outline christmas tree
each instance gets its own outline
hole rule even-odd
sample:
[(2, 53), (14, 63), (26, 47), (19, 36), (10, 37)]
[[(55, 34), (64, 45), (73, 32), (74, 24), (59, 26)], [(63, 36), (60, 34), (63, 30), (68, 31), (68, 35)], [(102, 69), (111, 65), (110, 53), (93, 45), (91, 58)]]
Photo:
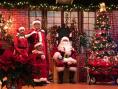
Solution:
[(112, 63), (115, 56), (116, 56), (116, 52), (113, 50), (115, 49), (117, 45), (116, 44), (111, 37), (109, 31), (111, 29), (110, 25), (110, 21), (108, 16), (107, 15), (105, 11), (100, 10), (100, 12), (98, 13), (96, 22), (95, 27), (95, 33), (92, 40), (91, 45), (91, 54), (89, 59), (94, 60), (94, 65), (97, 66), (109, 66), (111, 65), (111, 61)]
[(107, 81), (108, 83), (108, 79), (112, 79), (116, 83), (118, 84), (118, 59), (117, 52), (115, 52), (115, 48), (117, 47), (116, 43), (115, 43), (110, 35), (110, 31), (108, 31), (112, 28), (110, 26), (110, 22), (109, 18), (106, 13), (105, 5), (103, 2), (101, 5), (100, 11), (97, 16), (95, 27), (95, 32), (91, 43), (91, 47), (90, 56), (88, 60), (89, 70), (86, 72), (88, 72), (87, 79), (88, 77), (88, 82), (89, 84), (94, 83), (97, 81), (95, 80), (100, 81)]

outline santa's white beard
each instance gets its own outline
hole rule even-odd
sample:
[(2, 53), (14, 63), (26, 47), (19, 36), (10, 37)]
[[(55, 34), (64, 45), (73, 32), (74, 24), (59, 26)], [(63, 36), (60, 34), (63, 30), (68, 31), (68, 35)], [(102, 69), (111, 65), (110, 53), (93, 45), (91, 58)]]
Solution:
[(61, 42), (58, 47), (58, 50), (62, 52), (65, 52), (65, 55), (69, 55), (67, 56), (71, 55), (72, 47), (71, 43), (69, 42)]

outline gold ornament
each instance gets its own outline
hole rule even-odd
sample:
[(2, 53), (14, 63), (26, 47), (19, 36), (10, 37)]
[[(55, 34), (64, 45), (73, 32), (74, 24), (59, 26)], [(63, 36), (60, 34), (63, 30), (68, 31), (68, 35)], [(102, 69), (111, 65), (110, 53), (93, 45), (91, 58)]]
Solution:
[(100, 12), (106, 12), (106, 7), (104, 2), (100, 3)]

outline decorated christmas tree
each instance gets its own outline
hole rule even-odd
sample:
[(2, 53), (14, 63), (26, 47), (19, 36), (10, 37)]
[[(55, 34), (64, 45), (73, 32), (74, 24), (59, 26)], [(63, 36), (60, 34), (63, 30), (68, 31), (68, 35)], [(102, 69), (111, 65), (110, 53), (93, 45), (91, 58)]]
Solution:
[(110, 21), (108, 15), (106, 14), (105, 3), (101, 3), (103, 4), (100, 4), (100, 11), (98, 13), (95, 26), (95, 32), (91, 43), (91, 47), (90, 56), (88, 60), (88, 63), (89, 67), (87, 72), (88, 76), (87, 74), (87, 80), (89, 84), (94, 83), (97, 81), (95, 80), (100, 81), (107, 81), (107, 83), (109, 79), (114, 81), (116, 82), (112, 84), (118, 84), (118, 56), (116, 51), (115, 50), (115, 49), (117, 46), (115, 42), (113, 40), (110, 34), (110, 29), (111, 29), (110, 25)]
[(117, 45), (116, 44), (111, 37), (109, 32), (110, 32), (109, 30), (111, 29), (110, 25), (110, 21), (108, 15), (106, 14), (106, 10), (103, 8), (101, 8), (99, 13), (98, 13), (96, 22), (95, 27), (95, 33), (92, 40), (91, 45), (91, 54), (89, 59), (94, 60), (94, 65), (97, 66), (109, 66), (111, 65), (111, 61), (112, 63), (115, 56), (116, 56), (116, 52), (113, 50), (115, 49)]

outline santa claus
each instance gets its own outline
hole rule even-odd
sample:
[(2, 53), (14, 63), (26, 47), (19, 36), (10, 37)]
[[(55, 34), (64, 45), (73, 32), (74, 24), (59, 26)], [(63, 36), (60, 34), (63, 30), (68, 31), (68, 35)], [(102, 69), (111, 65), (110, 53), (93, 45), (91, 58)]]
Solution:
[(63, 76), (64, 68), (67, 67), (69, 68), (69, 74), (70, 72), (69, 77), (69, 82), (71, 83), (75, 83), (74, 80), (74, 76), (77, 69), (76, 65), (77, 67), (77, 62), (76, 57), (77, 53), (76, 52), (72, 46), (72, 43), (70, 42), (68, 37), (63, 37), (61, 40), (59, 45), (58, 46), (58, 51), (54, 53), (53, 59), (56, 61), (56, 68), (58, 72), (58, 81), (59, 79), (58, 83), (63, 83)]

